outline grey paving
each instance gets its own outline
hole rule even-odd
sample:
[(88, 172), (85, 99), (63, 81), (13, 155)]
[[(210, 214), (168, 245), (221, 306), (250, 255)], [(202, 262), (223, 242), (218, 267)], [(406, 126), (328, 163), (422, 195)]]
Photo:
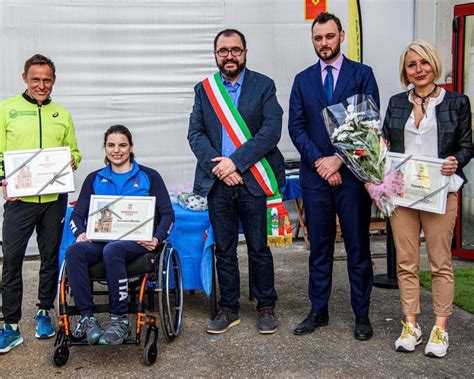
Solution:
[[(185, 327), (181, 336), (171, 344), (160, 339), (158, 360), (154, 366), (148, 367), (141, 363), (142, 347), (132, 346), (106, 347), (102, 346), (84, 347), (72, 347), (69, 361), (64, 368), (54, 368), (50, 362), (53, 340), (39, 341), (34, 338), (33, 314), (35, 309), (38, 261), (25, 262), (24, 278), (26, 287), (21, 328), (25, 338), (25, 343), (0, 359), (0, 377), (137, 377), (319, 377), (323, 378), (346, 377), (472, 377), (474, 350), (474, 316), (456, 308), (451, 319), (450, 334), (451, 344), (449, 354), (444, 360), (435, 360), (423, 356), (421, 347), (413, 354), (395, 353), (393, 345), (401, 330), (399, 321), (401, 317), (397, 290), (373, 288), (371, 318), (376, 335), (369, 341), (356, 341), (352, 335), (354, 322), (350, 304), (346, 264), (343, 259), (335, 261), (332, 299), (330, 305), (330, 325), (306, 336), (293, 336), (292, 328), (304, 318), (309, 308), (307, 297), (307, 266), (308, 252), (300, 241), (290, 248), (274, 249), (277, 290), (280, 298), (277, 309), (281, 326), (275, 335), (265, 336), (257, 334), (255, 304), (247, 300), (248, 279), (244, 244), (239, 246), (242, 276), (242, 323), (225, 334), (211, 337), (205, 333), (209, 310), (208, 300), (201, 294), (187, 295), (185, 299)], [(421, 323), (426, 338), (433, 323), (430, 293), (423, 290)], [(372, 247), (376, 257), (382, 255), (385, 249), (384, 237), (373, 237)], [(385, 272), (385, 258), (374, 258), (374, 272), (381, 273)], [(337, 257), (344, 258), (343, 244), (337, 244)], [(474, 263), (455, 260), (455, 266), (470, 265)], [(422, 268), (428, 268), (426, 257), (423, 253)]]

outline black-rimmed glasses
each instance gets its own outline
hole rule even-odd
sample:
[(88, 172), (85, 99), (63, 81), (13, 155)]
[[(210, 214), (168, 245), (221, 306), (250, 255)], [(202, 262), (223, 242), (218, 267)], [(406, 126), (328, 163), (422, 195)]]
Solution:
[(241, 56), (244, 51), (243, 49), (236, 47), (231, 49), (223, 48), (222, 48), (214, 52), (220, 57), (226, 57), (229, 55), (229, 51), (233, 57), (237, 57)]

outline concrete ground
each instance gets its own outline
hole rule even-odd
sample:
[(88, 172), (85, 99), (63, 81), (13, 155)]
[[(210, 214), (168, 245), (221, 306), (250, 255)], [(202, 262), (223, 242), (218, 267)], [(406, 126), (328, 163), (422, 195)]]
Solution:
[[(280, 321), (280, 328), (275, 335), (259, 335), (256, 330), (255, 304), (247, 299), (248, 284), (245, 245), (239, 245), (242, 276), (241, 324), (222, 335), (207, 335), (205, 329), (209, 315), (209, 302), (202, 294), (186, 295), (183, 333), (171, 344), (160, 338), (158, 358), (154, 366), (149, 367), (142, 364), (143, 347), (133, 346), (106, 347), (102, 346), (72, 347), (69, 361), (63, 368), (56, 368), (51, 364), (50, 357), (54, 340), (41, 341), (34, 339), (34, 316), (39, 261), (25, 261), (24, 280), (26, 286), (21, 327), (25, 342), (6, 355), (0, 356), (0, 377), (136, 377), (349, 377), (472, 377), (474, 370), (474, 316), (456, 307), (450, 322), (450, 347), (448, 356), (440, 361), (423, 356), (424, 343), (413, 354), (402, 354), (394, 351), (394, 343), (401, 330), (400, 320), (401, 314), (397, 290), (373, 288), (371, 318), (375, 333), (371, 340), (362, 342), (353, 339), (354, 318), (351, 311), (344, 249), (342, 244), (337, 244), (337, 260), (334, 265), (334, 276), (329, 325), (307, 336), (294, 336), (291, 329), (306, 316), (309, 309), (307, 297), (307, 266), (308, 252), (300, 240), (291, 247), (274, 249), (277, 291), (279, 295), (277, 310)], [(422, 290), (422, 313), (420, 320), (426, 341), (433, 322), (430, 292)], [(384, 237), (374, 236), (372, 242), (374, 269), (376, 274), (385, 272), (386, 259), (380, 256), (385, 252)], [(455, 260), (455, 266), (470, 265), (474, 263)], [(426, 255), (422, 254), (422, 268), (428, 268)]]

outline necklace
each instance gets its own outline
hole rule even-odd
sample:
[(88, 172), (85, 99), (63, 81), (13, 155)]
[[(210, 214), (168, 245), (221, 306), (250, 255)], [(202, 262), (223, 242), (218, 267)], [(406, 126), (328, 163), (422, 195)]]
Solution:
[(421, 106), (423, 114), (426, 114), (426, 111), (424, 107), (425, 103), (432, 97), (436, 97), (437, 93), (438, 87), (435, 83), (435, 87), (434, 88), (428, 95), (424, 96), (418, 95), (413, 87), (412, 91), (413, 99), (416, 104)]

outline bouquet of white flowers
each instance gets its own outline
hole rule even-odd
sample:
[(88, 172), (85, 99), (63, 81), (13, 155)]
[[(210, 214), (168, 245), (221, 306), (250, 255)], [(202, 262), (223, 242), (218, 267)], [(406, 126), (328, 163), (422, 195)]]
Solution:
[(371, 183), (377, 185), (372, 189), (377, 191), (376, 197), (383, 209), (384, 214), (390, 215), (396, 207), (390, 199), (390, 195), (396, 193), (402, 184), (398, 179), (395, 171), (385, 175), (385, 160), (388, 148), (386, 140), (382, 136), (382, 127), (379, 111), (373, 99), (364, 95), (354, 95), (341, 103), (329, 106), (322, 111), (323, 116), (331, 141), (339, 155), (346, 165), (358, 179), (365, 183)]
[(183, 192), (178, 195), (178, 201), (179, 205), (186, 209), (194, 211), (202, 211), (207, 210), (207, 198), (190, 192)]

